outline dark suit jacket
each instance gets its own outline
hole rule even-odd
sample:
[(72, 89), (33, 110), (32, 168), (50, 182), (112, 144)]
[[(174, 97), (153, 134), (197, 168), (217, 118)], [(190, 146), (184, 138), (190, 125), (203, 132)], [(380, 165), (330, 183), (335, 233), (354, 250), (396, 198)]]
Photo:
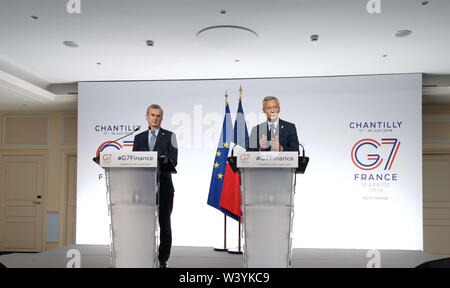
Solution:
[[(296, 128), (294, 124), (283, 120), (279, 119), (278, 127), (279, 139), (280, 144), (283, 148), (283, 151), (299, 151), (299, 143)], [(263, 134), (267, 137), (269, 133), (267, 121), (266, 121), (252, 128), (249, 140), (249, 147), (246, 151), (271, 151), (270, 145), (267, 149), (260, 150), (259, 140)]]
[[(160, 128), (155, 144), (153, 151), (157, 151), (159, 156), (164, 155), (168, 156), (170, 160), (175, 167), (177, 164), (177, 158), (178, 152), (177, 148), (176, 137), (174, 133), (170, 131)], [(149, 130), (147, 130), (135, 136), (134, 140), (133, 151), (150, 151), (148, 141), (149, 134)], [(167, 191), (174, 192), (174, 187), (172, 181), (171, 173), (160, 173), (160, 185), (161, 191)]]

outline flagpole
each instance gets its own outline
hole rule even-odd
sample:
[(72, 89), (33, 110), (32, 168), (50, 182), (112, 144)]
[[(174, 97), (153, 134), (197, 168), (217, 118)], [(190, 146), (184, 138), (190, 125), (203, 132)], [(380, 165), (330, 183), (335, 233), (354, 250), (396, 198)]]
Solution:
[[(238, 225), (238, 245), (237, 250), (231, 249), (228, 250), (228, 253), (233, 254), (243, 254), (242, 250), (241, 249), (241, 216), (239, 216), (238, 219), (239, 224)], [(241, 102), (242, 100), (242, 86), (240, 85), (239, 93), (240, 95), (239, 101)], [(239, 173), (239, 180), (241, 183), (240, 175)]]
[(242, 250), (241, 249), (241, 217), (238, 217), (239, 224), (238, 225), (238, 245), (237, 249), (228, 249), (228, 253), (233, 254), (243, 254)]
[[(241, 224), (242, 216), (241, 216), (237, 219), (239, 219), (238, 232), (238, 254), (242, 254), (243, 252), (241, 250)], [(240, 100), (238, 101), (242, 102), (242, 94), (243, 90), (242, 89), (242, 85), (240, 85), (240, 90), (239, 88), (240, 96)], [(241, 174), (239, 174), (239, 178), (240, 184), (242, 183), (241, 178)]]
[[(228, 250), (226, 241), (227, 237), (227, 218), (225, 213), (224, 215), (224, 243), (223, 248), (214, 248), (214, 251), (223, 252), (229, 251)], [(228, 93), (226, 90), (225, 95), (225, 106), (229, 105), (228, 104)]]
[(228, 251), (227, 246), (226, 239), (227, 237), (226, 233), (227, 227), (227, 223), (226, 216), (224, 213), (224, 247), (222, 248), (214, 248), (214, 251), (223, 252), (224, 252)]
[(239, 226), (238, 235), (239, 239), (238, 240), (238, 250), (239, 254), (242, 254), (241, 247), (241, 217), (239, 217), (239, 223), (238, 228)]

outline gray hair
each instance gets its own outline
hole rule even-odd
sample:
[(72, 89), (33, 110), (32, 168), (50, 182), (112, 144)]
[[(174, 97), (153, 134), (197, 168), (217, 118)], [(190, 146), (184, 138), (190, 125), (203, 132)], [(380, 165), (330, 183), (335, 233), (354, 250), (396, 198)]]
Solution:
[(278, 98), (274, 96), (267, 96), (263, 99), (262, 106), (263, 104), (263, 109), (264, 107), (265, 102), (272, 100), (276, 100), (278, 104), (278, 106), (280, 106), (280, 102)]
[(160, 105), (156, 104), (151, 104), (147, 109), (147, 116), (148, 114), (150, 109), (157, 109), (161, 110), (162, 114), (161, 112), (161, 116), (163, 116), (163, 110)]

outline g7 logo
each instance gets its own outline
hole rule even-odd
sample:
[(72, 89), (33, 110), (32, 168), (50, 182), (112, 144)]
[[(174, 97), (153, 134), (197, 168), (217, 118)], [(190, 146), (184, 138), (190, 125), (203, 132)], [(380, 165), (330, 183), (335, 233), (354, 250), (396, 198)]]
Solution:
[(249, 159), (249, 154), (241, 154), (240, 156), (240, 160), (243, 161), (248, 161)]
[(397, 154), (400, 145), (400, 141), (395, 138), (383, 138), (381, 144), (373, 139), (363, 139), (357, 142), (353, 147), (351, 153), (351, 157), (354, 165), (360, 169), (365, 170), (372, 170), (377, 168), (381, 165), (384, 160), (379, 154), (373, 152), (380, 151), (380, 148), (385, 145), (392, 145), (391, 149), (385, 165), (383, 170), (390, 170)]
[(112, 158), (112, 154), (103, 154), (102, 156), (103, 160), (108, 161), (110, 161)]

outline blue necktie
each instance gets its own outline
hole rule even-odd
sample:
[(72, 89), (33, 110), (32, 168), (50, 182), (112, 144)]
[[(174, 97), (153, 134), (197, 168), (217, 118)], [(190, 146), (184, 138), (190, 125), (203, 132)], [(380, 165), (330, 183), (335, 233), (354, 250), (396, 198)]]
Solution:
[(150, 151), (153, 151), (153, 149), (155, 145), (156, 140), (156, 136), (155, 131), (152, 130), (151, 133), (150, 139), (150, 143), (149, 145)]

